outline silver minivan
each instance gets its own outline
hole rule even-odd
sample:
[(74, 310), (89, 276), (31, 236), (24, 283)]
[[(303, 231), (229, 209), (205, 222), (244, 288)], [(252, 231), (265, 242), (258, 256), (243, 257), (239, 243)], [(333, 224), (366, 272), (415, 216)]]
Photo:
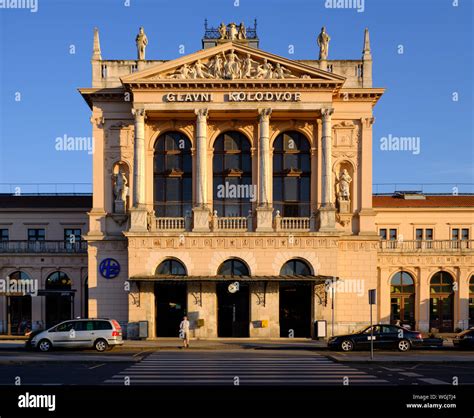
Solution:
[(77, 319), (63, 322), (47, 330), (41, 332), (34, 335), (30, 342), (32, 348), (36, 348), (43, 352), (49, 351), (54, 347), (77, 348), (90, 348), (94, 347), (97, 351), (102, 352), (112, 348), (116, 345), (123, 345), (121, 325), (115, 320), (111, 319)]

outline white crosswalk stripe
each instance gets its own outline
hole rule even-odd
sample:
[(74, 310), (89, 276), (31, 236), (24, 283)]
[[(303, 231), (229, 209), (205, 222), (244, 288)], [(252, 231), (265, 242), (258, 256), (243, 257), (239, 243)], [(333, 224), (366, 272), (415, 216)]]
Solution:
[(387, 381), (351, 367), (333, 361), (321, 355), (280, 355), (261, 353), (256, 354), (226, 353), (155, 352), (143, 360), (125, 369), (119, 373), (104, 381), (105, 384), (123, 385), (127, 384), (134, 385), (235, 385), (238, 381), (238, 385), (319, 385), (388, 384)]

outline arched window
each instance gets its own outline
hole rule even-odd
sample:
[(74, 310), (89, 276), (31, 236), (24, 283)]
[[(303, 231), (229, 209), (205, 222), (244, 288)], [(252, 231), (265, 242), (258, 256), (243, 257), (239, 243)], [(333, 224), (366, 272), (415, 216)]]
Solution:
[(157, 276), (158, 275), (186, 275), (186, 270), (183, 264), (177, 260), (173, 259), (167, 259), (162, 262), (158, 267), (156, 271)]
[(214, 174), (213, 179), (213, 209), (217, 212), (218, 216), (230, 217), (235, 216), (247, 216), (251, 206), (251, 202), (255, 196), (255, 191), (251, 183), (251, 160), (250, 141), (240, 132), (232, 131), (220, 134), (214, 144), (213, 169)]
[(247, 276), (250, 274), (247, 266), (241, 261), (237, 259), (230, 259), (222, 263), (218, 270), (217, 275), (233, 276)]
[(179, 132), (168, 132), (159, 136), (155, 144), (154, 163), (154, 208), (156, 216), (161, 217), (182, 217), (186, 215), (186, 212), (191, 210), (192, 204), (192, 166), (191, 143), (185, 135)]
[(470, 277), (469, 288), (469, 327), (474, 327), (474, 275)]
[(295, 131), (280, 133), (274, 142), (273, 161), (273, 202), (275, 210), (279, 210), (281, 215), (285, 217), (310, 217), (310, 193), (311, 169), (310, 146), (309, 142), (303, 134)]
[(414, 280), (410, 273), (403, 271), (399, 271), (391, 278), (391, 324), (399, 323), (404, 325), (407, 324), (414, 328), (415, 326), (415, 287)]
[(301, 260), (295, 259), (286, 262), (282, 267), (280, 273), (280, 275), (311, 275), (311, 269), (307, 263)]
[[(32, 329), (31, 295), (24, 295), (22, 296), (8, 296), (9, 300), (10, 332), (11, 334), (24, 335), (27, 331)], [(22, 281), (26, 286), (27, 282), (32, 282), (31, 278), (25, 272), (19, 271), (15, 271), (8, 276), (11, 281)]]
[(47, 277), (45, 285), (46, 293), (46, 322), (47, 326), (52, 326), (60, 322), (71, 319), (73, 315), (74, 299), (71, 291), (72, 281), (65, 272), (57, 271), (52, 273)]
[(433, 276), (430, 283), (430, 327), (433, 328), (439, 329), (440, 332), (451, 332), (453, 329), (454, 305), (454, 291), (453, 287), (454, 279), (450, 274), (444, 271), (436, 272)]

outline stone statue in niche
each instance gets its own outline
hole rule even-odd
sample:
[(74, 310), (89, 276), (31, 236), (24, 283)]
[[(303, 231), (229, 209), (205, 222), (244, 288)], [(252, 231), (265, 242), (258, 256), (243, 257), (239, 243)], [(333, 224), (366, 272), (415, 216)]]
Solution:
[(326, 28), (322, 26), (321, 32), (318, 37), (317, 39), (317, 43), (320, 48), (319, 59), (322, 60), (326, 60), (328, 56), (328, 51), (330, 38), (328, 34), (326, 32)]
[(137, 48), (138, 60), (145, 60), (145, 50), (148, 43), (148, 40), (143, 27), (140, 27), (139, 32), (136, 38), (136, 44)]
[(128, 181), (126, 175), (123, 171), (119, 171), (118, 173), (114, 175), (114, 185), (115, 205), (114, 209), (116, 213), (125, 213), (126, 205), (126, 200), (128, 193), (129, 188), (128, 187)]
[(339, 190), (338, 195), (338, 199), (339, 209), (341, 213), (348, 213), (350, 210), (350, 183), (352, 182), (352, 178), (349, 174), (347, 169), (343, 169), (338, 178), (338, 186)]

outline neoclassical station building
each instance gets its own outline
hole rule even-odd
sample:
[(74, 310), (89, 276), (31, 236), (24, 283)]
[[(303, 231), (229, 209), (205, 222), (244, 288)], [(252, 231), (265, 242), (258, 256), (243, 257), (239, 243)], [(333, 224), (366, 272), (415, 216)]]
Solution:
[[(148, 337), (176, 336), (182, 315), (189, 315), (193, 337), (315, 337), (314, 321), (326, 321), (328, 334), (352, 331), (369, 323), (368, 289), (377, 289), (376, 321), (405, 323), (422, 330), (451, 331), (473, 325), (474, 265), (472, 239), (474, 197), (463, 195), (428, 195), (400, 191), (392, 195), (375, 196), (372, 190), (372, 145), (373, 109), (385, 91), (372, 84), (372, 57), (368, 29), (361, 35), (362, 59), (329, 60), (329, 36), (323, 28), (317, 38), (319, 59), (291, 60), (260, 49), (256, 29), (230, 23), (214, 28), (206, 27), (201, 50), (172, 60), (145, 60), (148, 39), (142, 27), (136, 39), (138, 60), (103, 60), (98, 33), (95, 29), (92, 62), (92, 87), (78, 89), (92, 111), (91, 121), (95, 146), (93, 157), (93, 201), (88, 213), (87, 250), (88, 316), (111, 317), (126, 323), (148, 321)], [(84, 278), (72, 279), (72, 287), (82, 287)]]

